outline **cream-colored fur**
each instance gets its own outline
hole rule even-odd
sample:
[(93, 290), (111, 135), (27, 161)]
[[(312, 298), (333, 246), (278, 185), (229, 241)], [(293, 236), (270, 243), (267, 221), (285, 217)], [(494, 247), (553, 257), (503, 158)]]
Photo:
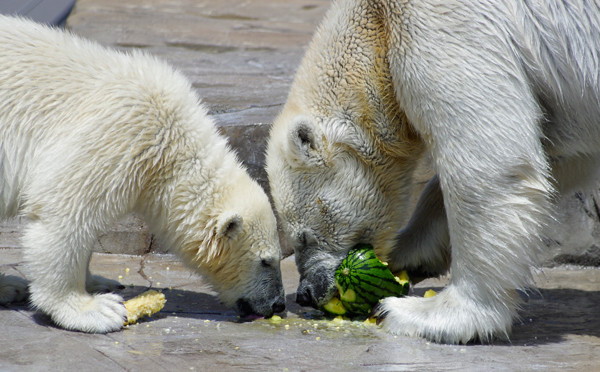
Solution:
[[(29, 220), (22, 242), (30, 280), (31, 303), (64, 328), (89, 332), (108, 332), (121, 328), (126, 313), (120, 296), (113, 294), (89, 294), (85, 288), (105, 288), (111, 284), (89, 275), (88, 266), (92, 245), (98, 233), (126, 213), (136, 212), (147, 220), (151, 228), (171, 251), (181, 256), (188, 265), (207, 278), (227, 305), (235, 306), (244, 314), (269, 315), (284, 308), (284, 298), (279, 266), (280, 252), (275, 219), (266, 195), (258, 184), (250, 178), (215, 127), (185, 78), (167, 65), (141, 53), (126, 54), (110, 50), (67, 33), (19, 19), (0, 17), (0, 190), (0, 217), (27, 216)], [(4, 303), (19, 299), (15, 293), (22, 293), (23, 284), (1, 276), (0, 297)]]
[[(336, 0), (318, 30), (298, 70), (285, 107), (274, 123), (267, 153), (267, 168), (274, 202), (284, 230), (295, 249), (301, 280), (296, 299), (302, 304), (323, 305), (335, 291), (332, 272), (354, 243), (372, 242), (380, 254), (387, 257), (391, 267), (435, 274), (451, 269), (451, 284), (434, 298), (390, 298), (383, 301), (376, 312), (389, 332), (454, 343), (508, 336), (519, 305), (517, 290), (531, 285), (530, 268), (535, 264), (544, 228), (552, 212), (552, 201), (563, 191), (584, 186), (597, 179), (600, 149), (600, 11), (596, 4), (557, 0), (539, 2), (412, 0)], [(436, 173), (424, 191), (412, 218), (407, 215), (413, 172), (420, 156), (430, 153)]]

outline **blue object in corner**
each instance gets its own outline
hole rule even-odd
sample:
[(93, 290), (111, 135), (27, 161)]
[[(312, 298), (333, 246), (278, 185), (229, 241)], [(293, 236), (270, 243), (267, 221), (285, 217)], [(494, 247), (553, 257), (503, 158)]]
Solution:
[(0, 14), (18, 16), (22, 16), (38, 22), (60, 27), (64, 27), (67, 18), (75, 4), (76, 0), (0, 0)]

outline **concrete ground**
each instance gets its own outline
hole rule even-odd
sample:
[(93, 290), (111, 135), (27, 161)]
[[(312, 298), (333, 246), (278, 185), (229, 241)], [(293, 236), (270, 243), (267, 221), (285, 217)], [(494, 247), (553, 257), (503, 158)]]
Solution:
[[(499, 341), (486, 345), (439, 345), (420, 339), (391, 336), (376, 326), (356, 321), (334, 322), (320, 319), (317, 311), (299, 307), (294, 301), (298, 276), (292, 256), (281, 263), (287, 297), (287, 309), (280, 322), (265, 319), (241, 323), (235, 313), (221, 305), (213, 292), (196, 276), (192, 274), (170, 255), (149, 254), (144, 256), (95, 253), (92, 262), (92, 272), (121, 282), (126, 288), (119, 293), (128, 299), (150, 288), (161, 289), (168, 299), (165, 308), (154, 316), (117, 332), (104, 335), (65, 331), (54, 327), (46, 316), (34, 313), (24, 305), (0, 308), (0, 371), (48, 371), (71, 370), (102, 371), (176, 371), (217, 369), (221, 371), (253, 370), (260, 371), (340, 371), (358, 370), (379, 371), (592, 371), (600, 369), (600, 268), (565, 267), (546, 269), (538, 277), (540, 294), (532, 294), (525, 302), (521, 320), (516, 322), (510, 341)], [(0, 251), (1, 271), (13, 275), (23, 275), (19, 249), (4, 249)], [(438, 279), (420, 283), (414, 290), (414, 295), (422, 295), (426, 289), (442, 287), (446, 280)]]
[[(56, 371), (60, 370), (113, 371), (206, 370), (213, 367), (225, 371), (242, 370), (275, 371), (368, 370), (469, 371), (508, 370), (560, 370), (587, 371), (600, 370), (600, 269), (577, 266), (562, 266), (544, 269), (536, 278), (541, 291), (526, 298), (520, 321), (516, 321), (510, 341), (497, 341), (489, 345), (438, 345), (419, 339), (391, 336), (375, 326), (354, 322), (333, 323), (319, 319), (318, 312), (297, 306), (294, 301), (298, 277), (292, 256), (281, 262), (287, 297), (287, 308), (280, 323), (267, 320), (241, 323), (234, 312), (222, 306), (209, 287), (171, 256), (156, 253), (161, 251), (140, 221), (130, 218), (99, 239), (99, 250), (117, 253), (129, 252), (138, 254), (95, 254), (92, 261), (92, 272), (120, 281), (127, 287), (119, 293), (128, 299), (151, 287), (161, 289), (167, 297), (166, 307), (156, 316), (118, 332), (102, 335), (92, 335), (58, 329), (44, 315), (35, 313), (24, 304), (0, 308), (0, 371)], [(329, 4), (326, 0), (79, 0), (66, 25), (74, 32), (107, 45), (123, 49), (141, 48), (168, 60), (188, 76), (222, 129), (256, 178), (264, 184), (263, 151), (268, 127), (283, 104), (304, 47)], [(17, 220), (0, 227), (0, 272), (25, 277), (18, 239), (23, 224)], [(413, 293), (420, 296), (426, 289), (443, 287), (445, 278), (420, 283)]]

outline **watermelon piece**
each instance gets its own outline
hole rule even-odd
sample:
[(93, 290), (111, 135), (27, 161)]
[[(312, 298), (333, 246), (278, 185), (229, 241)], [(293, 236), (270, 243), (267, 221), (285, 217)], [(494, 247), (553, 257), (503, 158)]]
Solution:
[(333, 297), (328, 303), (323, 306), (323, 309), (332, 314), (339, 315), (344, 315), (347, 311), (343, 305), (340, 299), (336, 297)]
[(348, 314), (361, 315), (368, 315), (371, 311), (372, 307), (378, 303), (380, 299), (392, 296), (397, 297), (407, 295), (409, 288), (409, 281), (406, 272), (403, 272), (396, 278), (385, 264), (376, 256), (371, 245), (362, 244), (353, 248), (337, 269), (335, 273), (335, 281), (339, 294), (339, 298)]

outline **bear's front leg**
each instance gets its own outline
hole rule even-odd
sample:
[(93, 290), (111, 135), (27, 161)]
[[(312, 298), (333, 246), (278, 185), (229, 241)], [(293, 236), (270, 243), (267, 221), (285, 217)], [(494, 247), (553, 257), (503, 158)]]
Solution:
[[(542, 144), (541, 111), (529, 81), (512, 59), (503, 58), (511, 51), (488, 53), (481, 34), (459, 44), (438, 44), (445, 37), (435, 32), (431, 34), (426, 33), (417, 41), (423, 45), (418, 54), (397, 54), (403, 59), (396, 70), (397, 95), (409, 121), (427, 143), (442, 192), (451, 250), (450, 284), (434, 298), (387, 298), (378, 307), (375, 314), (386, 329), (395, 334), (425, 337), (438, 342), (458, 343), (476, 339), (487, 341), (494, 337), (507, 337), (520, 300), (516, 290), (526, 288), (532, 284), (531, 267), (537, 263), (537, 254), (542, 243), (540, 234), (551, 212), (552, 185), (549, 181), (549, 167)], [(413, 259), (415, 254), (409, 251), (406, 258)]]
[(63, 223), (59, 226), (47, 226), (37, 220), (28, 227), (23, 238), (23, 247), (31, 278), (31, 302), (35, 308), (51, 316), (52, 320), (59, 326), (67, 329), (93, 333), (105, 333), (121, 329), (126, 319), (127, 313), (121, 297), (111, 293), (90, 295), (86, 290), (86, 279), (87, 269), (91, 252), (91, 238), (86, 234), (80, 231), (69, 231)]
[(376, 313), (386, 329), (395, 334), (422, 336), (438, 342), (459, 343), (475, 339), (487, 341), (494, 337), (505, 337), (509, 334), (519, 299), (515, 290), (528, 287), (532, 282), (530, 268), (537, 263), (537, 252), (541, 244), (540, 232), (551, 210), (550, 204), (551, 186), (547, 178), (548, 169), (538, 138), (532, 136), (527, 143), (524, 136), (516, 133), (510, 136), (503, 135), (496, 140), (505, 142), (507, 138), (518, 138), (524, 141), (519, 144), (512, 143), (512, 148), (505, 148), (503, 143), (497, 142), (485, 154), (471, 134), (457, 135), (458, 143), (440, 140), (438, 149), (444, 154), (437, 154), (437, 169), (446, 209), (451, 247), (451, 281), (447, 288), (433, 298), (388, 298), (381, 303)]
[[(376, 313), (385, 328), (395, 334), (425, 337), (433, 341), (451, 343), (464, 343), (476, 339), (487, 341), (494, 337), (507, 337), (517, 310), (519, 299), (516, 290), (525, 288), (532, 283), (530, 269), (536, 262), (536, 254), (541, 242), (540, 231), (550, 209), (550, 186), (545, 177), (543, 165), (537, 170), (534, 161), (503, 169), (489, 170), (480, 174), (478, 178), (462, 183), (453, 180), (466, 180), (468, 176), (462, 172), (474, 172), (472, 168), (465, 166), (458, 170), (450, 170), (454, 173), (451, 177), (445, 171), (440, 173), (448, 217), (448, 224), (452, 248), (451, 283), (434, 298), (387, 298), (379, 306)], [(500, 162), (504, 167), (507, 162)]]

